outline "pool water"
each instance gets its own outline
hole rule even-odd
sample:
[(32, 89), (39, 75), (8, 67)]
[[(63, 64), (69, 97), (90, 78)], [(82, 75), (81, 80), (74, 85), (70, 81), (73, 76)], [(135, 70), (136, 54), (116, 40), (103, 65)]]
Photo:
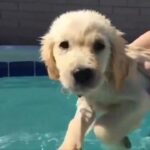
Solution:
[[(68, 93), (63, 92), (62, 88), (57, 82), (51, 81), (46, 77), (23, 77), (21, 78), (1, 78), (0, 81), (0, 144), (0, 149), (5, 150), (56, 150), (62, 141), (69, 121), (73, 116), (75, 112), (76, 106), (76, 97)], [(131, 142), (132, 140), (133, 150), (150, 150), (150, 115), (145, 117), (145, 118), (140, 128), (135, 131), (130, 136)], [(102, 150), (103, 146), (95, 137), (92, 133), (86, 137), (84, 147), (85, 150)]]

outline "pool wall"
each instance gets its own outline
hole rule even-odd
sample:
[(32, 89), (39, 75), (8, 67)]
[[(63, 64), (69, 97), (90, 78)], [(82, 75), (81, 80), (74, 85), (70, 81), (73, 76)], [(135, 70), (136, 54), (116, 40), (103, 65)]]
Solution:
[(24, 76), (43, 76), (47, 75), (47, 72), (44, 64), (40, 61), (39, 50), (39, 46), (0, 46), (0, 77), (7, 77)]

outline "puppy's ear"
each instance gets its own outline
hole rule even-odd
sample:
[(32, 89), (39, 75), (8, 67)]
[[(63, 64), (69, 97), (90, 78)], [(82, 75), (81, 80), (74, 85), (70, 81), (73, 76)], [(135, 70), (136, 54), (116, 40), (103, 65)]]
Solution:
[(118, 31), (117, 30), (116, 37), (115, 35), (112, 39), (111, 37), (111, 55), (109, 64), (108, 69), (109, 70), (107, 75), (110, 82), (112, 83), (116, 90), (120, 90), (121, 89), (125, 79), (127, 77), (129, 69), (129, 65), (130, 61), (128, 57), (125, 54), (125, 46), (126, 42), (124, 38), (122, 37), (122, 33)]
[(44, 36), (43, 35), (41, 42), (41, 51), (40, 49), (41, 53), (41, 58), (44, 62), (47, 68), (48, 74), (50, 78), (54, 80), (58, 80), (59, 76), (59, 73), (57, 68), (56, 65), (55, 59), (53, 54), (53, 50), (54, 42), (52, 42), (52, 40), (48, 34)]

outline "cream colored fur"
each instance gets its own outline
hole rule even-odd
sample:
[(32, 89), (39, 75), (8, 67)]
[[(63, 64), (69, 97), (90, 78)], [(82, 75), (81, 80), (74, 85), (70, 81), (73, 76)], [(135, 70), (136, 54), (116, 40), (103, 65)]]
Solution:
[[(50, 29), (42, 39), (41, 56), (47, 67), (50, 78), (60, 81), (64, 88), (78, 95), (82, 95), (77, 102), (77, 111), (74, 117), (69, 123), (67, 132), (64, 141), (59, 150), (81, 150), (85, 134), (89, 129), (93, 129), (96, 136), (110, 147), (110, 149), (117, 150), (128, 150), (121, 142), (124, 137), (128, 135), (133, 129), (137, 128), (145, 114), (149, 111), (150, 106), (150, 102), (148, 94), (144, 90), (140, 81), (139, 73), (137, 69), (137, 65), (135, 60), (137, 57), (130, 57), (130, 54), (126, 55), (125, 46), (126, 42), (123, 38), (121, 32), (114, 27), (106, 17), (97, 12), (88, 10), (84, 10), (80, 11), (74, 11), (65, 13), (56, 19), (51, 26)], [(79, 67), (91, 68), (95, 70), (97, 78), (95, 86), (91, 88), (89, 86), (85, 89), (77, 86), (72, 75), (72, 71)], [(95, 40), (101, 40), (105, 46), (101, 52), (95, 53), (92, 46)], [(65, 49), (59, 46), (62, 41), (69, 41), (69, 47)]]

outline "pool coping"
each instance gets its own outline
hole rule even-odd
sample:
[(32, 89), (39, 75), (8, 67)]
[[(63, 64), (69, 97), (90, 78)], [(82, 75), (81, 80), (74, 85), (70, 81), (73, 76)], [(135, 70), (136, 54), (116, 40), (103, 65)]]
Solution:
[(3, 45), (1, 46), (0, 47), (0, 61), (8, 62), (15, 61), (40, 61), (40, 46), (34, 45), (23, 45), (19, 46), (17, 45)]

